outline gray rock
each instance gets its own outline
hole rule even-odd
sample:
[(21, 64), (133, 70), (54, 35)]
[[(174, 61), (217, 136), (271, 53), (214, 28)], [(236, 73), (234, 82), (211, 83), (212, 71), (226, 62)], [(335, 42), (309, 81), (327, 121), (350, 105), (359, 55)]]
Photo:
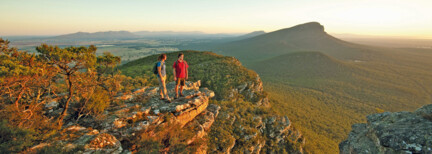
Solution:
[(419, 115), (429, 120), (432, 120), (432, 104), (428, 104), (430, 105), (426, 105), (420, 108), (415, 111), (415, 114)]
[(49, 102), (50, 103), (45, 104), (45, 108), (49, 108), (52, 109), (53, 108), (57, 108), (59, 104), (56, 100), (53, 100)]
[[(79, 153), (131, 153), (123, 148), (120, 141), (130, 140), (149, 128), (158, 128), (162, 129), (178, 121), (182, 128), (189, 123), (196, 124), (193, 126), (188, 126), (197, 130), (195, 136), (188, 141), (191, 142), (202, 137), (207, 134), (216, 117), (219, 113), (220, 107), (213, 104), (209, 104), (209, 99), (215, 95), (214, 92), (206, 88), (199, 88), (201, 82), (187, 82), (184, 91), (185, 97), (174, 100), (170, 103), (160, 100), (157, 91), (158, 87), (146, 87), (134, 90), (133, 93), (117, 96), (119, 101), (123, 101), (123, 105), (110, 106), (103, 115), (107, 116), (103, 119), (96, 119), (89, 117), (80, 119), (81, 126), (72, 126), (76, 121), (69, 121), (71, 126), (64, 129), (65, 133), (58, 134), (65, 140), (54, 140), (53, 143), (63, 143), (71, 148), (81, 145), (85, 146), (85, 150)], [(58, 102), (53, 101), (45, 105), (51, 108), (58, 106)], [(62, 108), (52, 110), (51, 113), (61, 112)], [(173, 91), (171, 88), (168, 95), (173, 95)], [(168, 85), (174, 86), (173, 82)]]
[(339, 144), (340, 153), (432, 153), (431, 149), (432, 145), (432, 121), (428, 118), (432, 110), (432, 105), (427, 105), (413, 112), (396, 112), (394, 113), (386, 112), (367, 116), (367, 124), (354, 124), (350, 133), (347, 139)]

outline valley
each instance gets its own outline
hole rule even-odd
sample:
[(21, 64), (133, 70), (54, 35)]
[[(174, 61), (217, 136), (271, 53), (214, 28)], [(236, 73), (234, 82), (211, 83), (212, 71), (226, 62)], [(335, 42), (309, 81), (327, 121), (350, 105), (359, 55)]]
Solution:
[(256, 71), (263, 79), (264, 87), (269, 93), (269, 98), (274, 101), (272, 106), (276, 113), (287, 115), (293, 119), (294, 124), (301, 129), (308, 140), (305, 148), (315, 153), (338, 153), (338, 143), (346, 138), (352, 124), (365, 121), (365, 115), (387, 111), (410, 111), (432, 102), (432, 64), (431, 59), (432, 51), (427, 49), (405, 48), (392, 48), (362, 45), (344, 41), (331, 36), (326, 33), (323, 26), (318, 23), (311, 22), (272, 32), (247, 39), (210, 46), (206, 49), (225, 55), (235, 56), (249, 68)]

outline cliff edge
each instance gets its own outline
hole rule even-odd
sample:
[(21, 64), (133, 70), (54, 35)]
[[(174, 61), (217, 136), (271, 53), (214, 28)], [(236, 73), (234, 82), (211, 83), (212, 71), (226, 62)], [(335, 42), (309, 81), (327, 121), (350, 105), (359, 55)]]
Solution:
[(432, 153), (432, 104), (429, 104), (422, 107), (413, 112), (396, 112), (394, 113), (386, 112), (367, 116), (367, 123), (357, 124), (352, 125), (352, 130), (347, 139), (339, 144), (340, 152), (344, 154), (380, 153)]

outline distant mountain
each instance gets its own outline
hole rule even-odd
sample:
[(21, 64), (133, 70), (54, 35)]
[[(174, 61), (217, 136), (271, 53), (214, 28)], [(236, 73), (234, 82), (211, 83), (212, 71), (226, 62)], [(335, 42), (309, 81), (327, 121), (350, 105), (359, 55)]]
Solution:
[(137, 31), (139, 32), (134, 32), (134, 34), (139, 35), (145, 37), (162, 37), (179, 36), (200, 36), (205, 34), (205, 33), (198, 31), (189, 31), (183, 32), (165, 31)]
[(187, 31), (183, 32), (167, 31), (137, 31), (139, 32), (134, 32), (134, 34), (147, 38), (184, 38), (188, 39), (207, 38), (217, 38), (232, 37), (239, 36), (236, 34), (226, 34), (224, 33), (210, 34), (199, 31)]
[[(272, 76), (272, 80), (273, 79), (279, 80), (285, 78), (305, 78), (303, 79), (314, 77), (324, 78), (337, 77), (346, 77), (347, 72), (353, 72), (354, 68), (348, 64), (334, 58), (326, 55), (320, 52), (308, 52), (299, 52), (282, 55), (266, 60), (259, 62), (255, 63), (250, 66), (260, 74), (264, 74), (266, 76)], [(288, 71), (282, 71), (284, 70), (290, 70)]]
[(244, 62), (247, 61), (253, 61), (262, 60), (276, 56), (293, 52), (304, 51), (319, 51), (334, 57), (341, 59), (345, 59), (349, 60), (362, 58), (368, 47), (346, 42), (336, 38), (328, 34), (324, 31), (324, 26), (317, 22), (310, 22), (308, 23), (302, 24), (289, 28), (279, 30), (250, 38), (217, 45), (210, 47), (211, 50), (218, 51), (223, 54), (237, 57)]
[(233, 40), (231, 41), (241, 40), (250, 38), (264, 34), (266, 34), (266, 32), (262, 31), (255, 31), (250, 33), (249, 33), (233, 38)]
[(141, 37), (139, 36), (127, 31), (107, 31), (105, 32), (98, 32), (92, 33), (84, 32), (80, 32), (69, 34), (57, 36), (52, 39), (69, 40), (115, 40), (134, 39)]

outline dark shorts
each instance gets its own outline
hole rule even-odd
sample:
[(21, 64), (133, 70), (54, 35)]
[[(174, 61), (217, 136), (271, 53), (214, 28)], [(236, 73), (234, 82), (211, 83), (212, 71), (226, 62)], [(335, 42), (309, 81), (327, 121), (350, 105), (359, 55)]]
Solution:
[(176, 85), (180, 85), (179, 84), (182, 86), (185, 86), (185, 78), (177, 78)]

